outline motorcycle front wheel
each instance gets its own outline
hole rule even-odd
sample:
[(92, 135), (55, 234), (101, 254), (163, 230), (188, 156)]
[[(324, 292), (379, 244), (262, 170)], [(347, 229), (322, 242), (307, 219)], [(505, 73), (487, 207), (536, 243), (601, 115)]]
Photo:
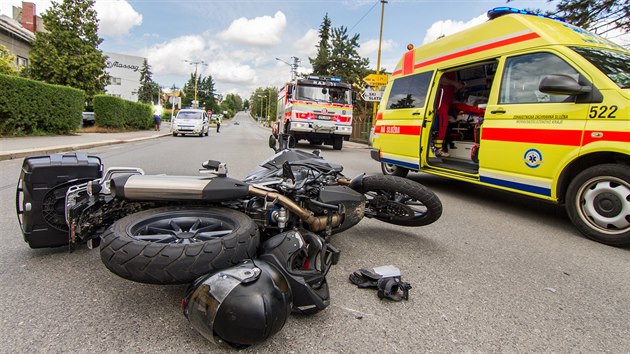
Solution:
[(258, 229), (255, 223), (245, 214), (230, 209), (218, 208), (175, 207), (164, 207), (142, 211), (129, 215), (116, 221), (102, 236), (100, 247), (101, 260), (108, 269), (122, 278), (143, 283), (156, 284), (185, 284), (193, 281), (200, 276), (218, 270), (230, 267), (242, 260), (254, 257), (260, 242)]
[(419, 183), (404, 178), (393, 176), (368, 176), (363, 179), (363, 192), (367, 199), (365, 212), (365, 216), (374, 218), (387, 223), (404, 226), (422, 226), (430, 224), (438, 220), (442, 213), (442, 205), (437, 195)]

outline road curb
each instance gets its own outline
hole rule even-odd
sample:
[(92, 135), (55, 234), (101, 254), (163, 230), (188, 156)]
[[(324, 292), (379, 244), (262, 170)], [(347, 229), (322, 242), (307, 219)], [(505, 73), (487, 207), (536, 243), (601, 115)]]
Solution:
[(171, 135), (171, 133), (164, 133), (146, 137), (123, 139), (115, 139), (89, 143), (63, 145), (29, 149), (15, 150), (0, 152), (0, 161), (15, 159), (40, 154), (49, 154), (70, 151), (74, 151), (108, 145), (110, 145), (154, 139)]

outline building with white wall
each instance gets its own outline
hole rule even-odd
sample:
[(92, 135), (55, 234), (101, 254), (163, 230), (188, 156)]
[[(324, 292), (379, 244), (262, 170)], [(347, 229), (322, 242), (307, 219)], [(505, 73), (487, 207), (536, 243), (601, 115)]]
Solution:
[(105, 87), (106, 94), (112, 95), (118, 97), (134, 102), (138, 100), (137, 92), (140, 85), (140, 72), (145, 58), (117, 53), (103, 52), (108, 58), (106, 62), (106, 72), (111, 76), (110, 84)]

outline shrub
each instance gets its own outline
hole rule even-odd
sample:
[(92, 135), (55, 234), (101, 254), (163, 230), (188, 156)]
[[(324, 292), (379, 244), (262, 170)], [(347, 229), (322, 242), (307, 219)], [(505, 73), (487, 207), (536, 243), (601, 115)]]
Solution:
[(150, 129), (153, 125), (153, 108), (150, 104), (133, 102), (116, 97), (107, 95), (96, 95), (93, 101), (95, 117), (95, 121), (98, 126), (122, 129)]
[(84, 91), (64, 86), (52, 85), (15, 76), (0, 75), (0, 134), (5, 135), (59, 134), (66, 134), (76, 130), (81, 126), (82, 114), (85, 98)]
[[(167, 122), (171, 120), (171, 110), (169, 109), (164, 109), (162, 112), (161, 118), (162, 122)], [(176, 111), (172, 113), (173, 117), (173, 118), (177, 115), (178, 111), (176, 108)]]

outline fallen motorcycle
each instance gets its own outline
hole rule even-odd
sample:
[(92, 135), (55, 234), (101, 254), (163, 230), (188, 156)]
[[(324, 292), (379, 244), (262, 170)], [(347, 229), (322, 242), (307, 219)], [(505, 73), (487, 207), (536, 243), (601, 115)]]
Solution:
[[(232, 344), (250, 345), (271, 335), (285, 324), (280, 313), (295, 312), (311, 315), (329, 305), (328, 287), (325, 278), (330, 266), (338, 262), (340, 252), (329, 242), (331, 235), (347, 230), (366, 217), (401, 226), (421, 226), (433, 223), (442, 213), (442, 204), (435, 194), (417, 182), (393, 176), (357, 176), (349, 180), (342, 173), (343, 168), (321, 157), (319, 151), (307, 152), (288, 148), (291, 137), (281, 135), (281, 142), (270, 136), (270, 144), (276, 153), (243, 180), (228, 177), (226, 164), (212, 159), (203, 163), (202, 176), (146, 175), (141, 169), (112, 167), (103, 175), (99, 157), (78, 154), (39, 156), (25, 159), (16, 194), (16, 207), (25, 240), (33, 248), (69, 245), (71, 250), (84, 242), (90, 248), (100, 246), (101, 260), (109, 270), (126, 279), (149, 284), (184, 284), (194, 282), (185, 298), (184, 312), (194, 326), (208, 338), (238, 324), (228, 323), (216, 327), (221, 313), (194, 314), (200, 308), (232, 306), (231, 314), (249, 296), (254, 304), (265, 303), (276, 311), (274, 316), (264, 312), (254, 317), (264, 320), (259, 337), (248, 327), (247, 337), (226, 338), (228, 334), (219, 336)], [(238, 302), (230, 302), (228, 294), (243, 292)], [(260, 290), (249, 293), (258, 279), (262, 279)], [(251, 315), (252, 304), (243, 311)], [(276, 295), (259, 299), (262, 293)], [(263, 319), (273, 318), (275, 322), (270, 324)], [(281, 289), (277, 294), (268, 289)]]

